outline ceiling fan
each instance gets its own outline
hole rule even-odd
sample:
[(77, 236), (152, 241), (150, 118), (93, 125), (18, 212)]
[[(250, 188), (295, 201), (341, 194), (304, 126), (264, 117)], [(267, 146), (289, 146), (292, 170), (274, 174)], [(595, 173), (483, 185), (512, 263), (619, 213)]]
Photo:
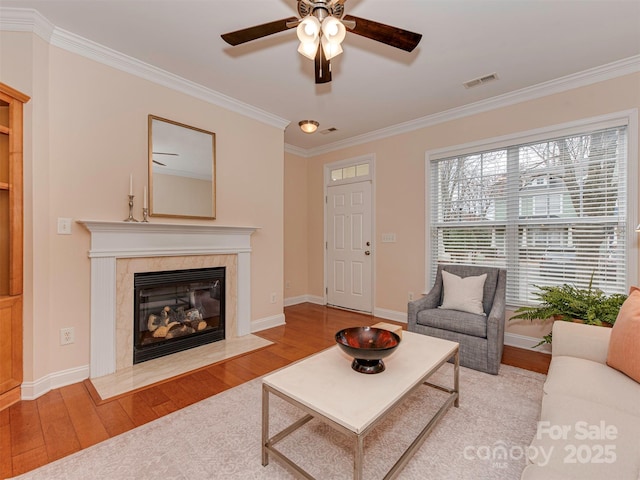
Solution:
[(347, 0), (297, 0), (297, 8), (300, 18), (291, 17), (223, 34), (222, 39), (232, 46), (238, 45), (296, 27), (300, 45), (297, 52), (315, 61), (315, 84), (331, 82), (330, 59), (342, 53), (341, 43), (347, 31), (409, 52), (413, 51), (422, 38), (420, 34), (350, 15), (344, 15), (344, 4)]
[[(160, 155), (175, 156), (179, 156), (179, 154), (177, 153), (156, 152), (152, 152), (152, 155)], [(159, 161), (155, 159), (154, 159), (151, 161), (155, 164), (162, 166), (166, 166), (166, 164)]]

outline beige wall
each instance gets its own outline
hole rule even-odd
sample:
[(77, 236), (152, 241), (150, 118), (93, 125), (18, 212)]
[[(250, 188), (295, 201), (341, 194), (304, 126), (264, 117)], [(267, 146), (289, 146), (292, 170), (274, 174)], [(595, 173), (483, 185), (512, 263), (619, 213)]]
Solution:
[[(374, 308), (406, 313), (408, 292), (422, 292), (430, 286), (424, 285), (425, 239), (425, 152), (530, 130), (601, 115), (640, 107), (640, 74), (634, 74), (451, 121), (403, 134), (332, 152), (307, 159), (308, 245), (308, 294), (323, 297), (323, 166), (328, 163), (374, 153), (376, 160), (375, 237), (377, 246), (375, 260), (376, 282)], [(508, 324), (508, 332), (535, 337), (548, 330), (548, 326)], [(303, 184), (305, 171), (299, 166), (295, 171), (285, 170), (287, 179), (284, 185)], [(394, 232), (397, 236), (397, 243), (381, 243), (381, 234)], [(289, 250), (285, 250), (285, 263), (289, 263)], [(298, 191), (295, 196), (301, 202), (304, 196)], [(293, 241), (286, 236), (285, 245)], [(631, 158), (630, 162), (638, 162), (638, 158)], [(285, 191), (286, 197), (295, 193)]]
[[(130, 174), (134, 176), (135, 216), (141, 217), (142, 195), (147, 176), (147, 115), (152, 114), (216, 132), (218, 190), (217, 220), (209, 221), (151, 218), (156, 223), (207, 223), (261, 227), (252, 237), (252, 320), (281, 316), (283, 307), (283, 179), (284, 175), (283, 130), (235, 113), (47, 44), (33, 34), (3, 32), (1, 39), (0, 80), (32, 96), (25, 114), (25, 381), (36, 381), (52, 373), (83, 367), (89, 364), (90, 266), (88, 255), (90, 234), (74, 222), (70, 236), (56, 235), (57, 217), (117, 221), (128, 215), (127, 198)], [(65, 346), (59, 346), (59, 330), (63, 327), (75, 327), (76, 343)], [(272, 291), (278, 295), (276, 303), (269, 302)]]
[(284, 182), (284, 216), (286, 220), (284, 227), (284, 248), (285, 252), (284, 259), (285, 298), (294, 299), (309, 294), (308, 261), (309, 256), (308, 247), (308, 204), (307, 193), (309, 189), (307, 183), (307, 160), (290, 153), (285, 153)]

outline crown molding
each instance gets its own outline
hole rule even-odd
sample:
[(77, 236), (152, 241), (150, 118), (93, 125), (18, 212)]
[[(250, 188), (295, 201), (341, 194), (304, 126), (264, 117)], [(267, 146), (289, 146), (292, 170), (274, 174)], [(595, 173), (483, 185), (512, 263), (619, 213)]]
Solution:
[(305, 158), (307, 158), (313, 155), (309, 155), (309, 151), (311, 150), (300, 147), (288, 144), (285, 143), (284, 149), (286, 153), (288, 153), (299, 156)]
[(34, 9), (12, 8), (0, 7), (0, 31), (26, 32), (33, 33), (47, 42), (50, 42), (56, 26)]
[(226, 109), (280, 129), (284, 130), (290, 121), (181, 77), (65, 30), (55, 26), (37, 11), (32, 9), (0, 8), (0, 30), (4, 31), (27, 32), (33, 33), (52, 45), (109, 66), (122, 71)]
[[(32, 32), (50, 44), (177, 91), (267, 124), (284, 130), (290, 121), (183, 78), (59, 28), (34, 9), (10, 8), (0, 7), (0, 31)], [(322, 146), (308, 149), (285, 144), (285, 152), (307, 158), (409, 132), (461, 118), (558, 93), (622, 76), (640, 71), (640, 55), (621, 60), (505, 94), (381, 129)]]
[(424, 117), (367, 133), (315, 148), (301, 150), (291, 145), (285, 145), (285, 150), (300, 156), (307, 158), (409, 132), (461, 118), (536, 99), (630, 74), (640, 72), (640, 54), (631, 57), (529, 87), (505, 94)]

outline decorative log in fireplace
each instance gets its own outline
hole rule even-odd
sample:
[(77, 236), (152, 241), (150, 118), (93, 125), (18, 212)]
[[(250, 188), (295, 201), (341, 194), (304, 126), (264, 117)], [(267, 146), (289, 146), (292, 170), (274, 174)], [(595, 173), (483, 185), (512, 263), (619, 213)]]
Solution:
[(136, 273), (134, 277), (134, 333), (133, 364), (225, 339), (225, 267), (196, 269), (156, 272)]

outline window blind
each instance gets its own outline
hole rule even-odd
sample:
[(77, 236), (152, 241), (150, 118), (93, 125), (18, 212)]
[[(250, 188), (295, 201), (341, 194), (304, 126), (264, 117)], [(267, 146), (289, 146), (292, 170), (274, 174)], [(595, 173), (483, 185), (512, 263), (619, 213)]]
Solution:
[(534, 285), (558, 285), (566, 282), (585, 288), (591, 285), (608, 293), (626, 293), (626, 272), (627, 248), (625, 231), (627, 220), (627, 126), (614, 126), (524, 143), (495, 147), (488, 150), (432, 160), (430, 164), (430, 204), (429, 219), (432, 279), (438, 263), (458, 263), (505, 267), (507, 271), (507, 302), (511, 305), (521, 305), (533, 302)]

